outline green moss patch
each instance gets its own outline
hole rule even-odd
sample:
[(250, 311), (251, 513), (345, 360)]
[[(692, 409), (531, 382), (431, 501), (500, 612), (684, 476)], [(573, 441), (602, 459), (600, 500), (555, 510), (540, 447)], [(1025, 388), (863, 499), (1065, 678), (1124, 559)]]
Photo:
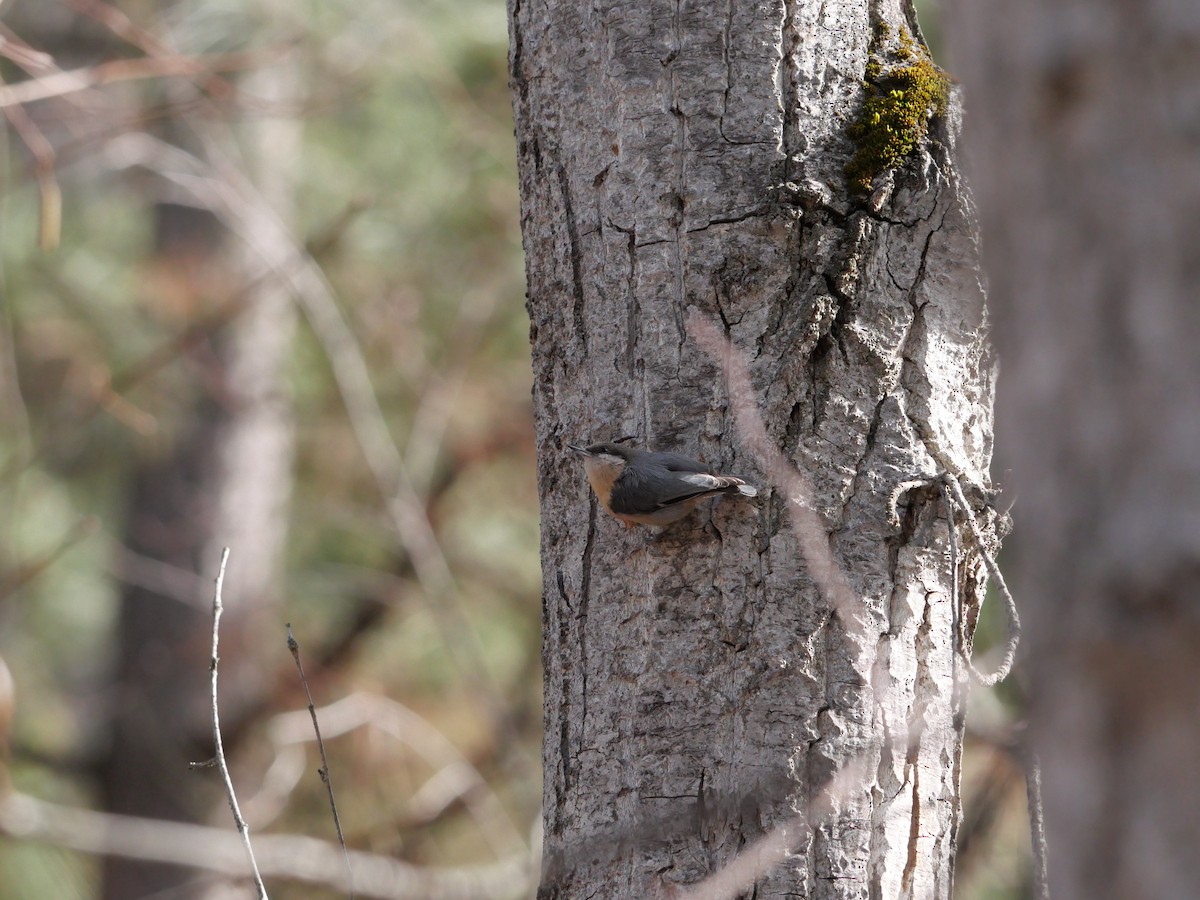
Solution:
[(917, 43), (906, 30), (901, 30), (897, 41), (891, 40), (891, 29), (884, 23), (879, 23), (871, 43), (869, 59), (864, 72), (864, 83), (867, 93), (860, 115), (848, 131), (858, 149), (845, 170), (852, 192), (867, 193), (873, 180), (884, 172), (898, 167), (926, 136), (932, 116), (944, 114), (948, 101), (950, 81), (947, 74), (933, 63), (924, 47)]

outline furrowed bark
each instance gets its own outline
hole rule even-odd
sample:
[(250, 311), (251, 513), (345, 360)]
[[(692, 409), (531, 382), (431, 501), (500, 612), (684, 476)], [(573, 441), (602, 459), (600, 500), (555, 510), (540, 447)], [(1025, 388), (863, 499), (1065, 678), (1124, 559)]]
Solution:
[[(955, 701), (963, 673), (955, 661), (945, 515), (937, 488), (905, 494), (899, 528), (889, 521), (888, 498), (899, 482), (951, 470), (985, 486), (991, 449), (992, 367), (970, 202), (955, 167), (956, 97), (894, 177), (877, 181), (873, 198), (851, 195), (844, 170), (856, 150), (848, 131), (860, 107), (871, 41), (916, 30), (899, 3), (831, 3), (537, 5), (510, 0), (511, 64), (529, 292), (542, 514), (545, 694), (545, 898), (663, 896), (725, 867), (748, 843), (803, 814), (788, 856), (758, 879), (755, 897), (950, 897), (961, 729)], [(627, 530), (600, 509), (564, 443), (627, 436), (653, 448), (679, 450), (756, 481), (764, 488), (756, 504), (720, 501), (663, 532)], [(799, 552), (791, 521), (794, 500), (768, 487), (732, 422), (739, 401), (761, 413), (771, 439), (806, 476), (831, 547), (859, 601), (854, 612), (833, 609)], [(749, 367), (754, 396), (729, 397), (721, 371), (687, 331), (693, 313), (716, 322)], [(972, 552), (964, 567), (963, 600), (971, 613), (982, 594), (982, 572)], [(866, 775), (838, 781), (826, 811), (809, 808), (825, 786), (852, 762)]]

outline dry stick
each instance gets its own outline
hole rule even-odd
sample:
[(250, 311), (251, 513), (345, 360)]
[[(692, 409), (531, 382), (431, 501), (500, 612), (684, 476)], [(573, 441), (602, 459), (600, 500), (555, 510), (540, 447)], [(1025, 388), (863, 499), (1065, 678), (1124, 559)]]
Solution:
[(862, 621), (863, 604), (851, 586), (832, 552), (827, 529), (812, 504), (813, 490), (807, 478), (788, 460), (771, 439), (753, 401), (754, 391), (744, 361), (716, 326), (698, 314), (693, 314), (688, 321), (688, 330), (703, 350), (720, 365), (724, 372), (739, 438), (755, 457), (768, 479), (786, 500), (789, 519), (811, 578), (837, 613), (847, 631), (856, 636), (863, 634)]
[(82, 430), (101, 412), (107, 412), (119, 421), (126, 421), (118, 414), (122, 408), (131, 406), (123, 396), (167, 366), (175, 362), (195, 345), (208, 338), (234, 320), (251, 305), (250, 291), (259, 286), (267, 276), (260, 276), (243, 285), (236, 294), (220, 304), (212, 313), (196, 320), (179, 332), (165, 339), (163, 343), (96, 385), (89, 396), (75, 408), (61, 410), (42, 427), (37, 437), (40, 447), (34, 450), (28, 459), (12, 461), (0, 471), (0, 483), (41, 460), (62, 434), (70, 435)]
[(223, 583), (229, 551), (227, 547), (223, 549), (218, 573), (215, 582), (213, 609), (212, 651), (210, 664), (212, 720), (215, 755), (213, 759), (204, 763), (191, 763), (192, 768), (210, 766), (215, 762), (221, 772), (225, 785), (229, 804), (252, 870), (259, 897), (264, 900), (268, 897), (251, 845), (248, 826), (242, 817), (224, 753), (220, 729), (218, 707), (218, 653), (219, 623), (223, 610), (222, 595)]
[(954, 683), (958, 685), (957, 668), (959, 657), (966, 659), (966, 638), (959, 592), (959, 570), (957, 536), (955, 517), (955, 509), (948, 484), (943, 480), (942, 487), (943, 501), (946, 507), (947, 523), (947, 532), (950, 560), (951, 602), (953, 637), (957, 651), (953, 658), (955, 676)]
[(40, 195), (39, 214), (39, 247), (44, 252), (50, 252), (57, 248), (61, 235), (62, 194), (55, 173), (55, 150), (42, 131), (21, 105), (3, 109), (5, 116), (32, 156), (34, 163), (34, 172)]
[(504, 699), (483, 662), (479, 640), (459, 602), (460, 590), (380, 407), (362, 351), (336, 300), (335, 292), (317, 263), (304, 250), (250, 182), (229, 164), (218, 169), (190, 154), (146, 135), (131, 135), (113, 143), (110, 149), (122, 165), (142, 165), (189, 192), (199, 204), (213, 211), (236, 234), (289, 286), (324, 350), (357, 441), (404, 549), (408, 553), (429, 609), (452, 656), (470, 680), (511, 747), (521, 748)]
[[(788, 460), (771, 439), (752, 399), (755, 393), (744, 361), (715, 324), (695, 313), (688, 320), (688, 330), (694, 339), (723, 369), (739, 438), (755, 457), (770, 482), (784, 496), (789, 520), (810, 576), (841, 621), (849, 638), (861, 638), (865, 632), (863, 603), (850, 584), (830, 546), (828, 532), (811, 502), (814, 492), (807, 478)], [(806, 813), (779, 823), (722, 869), (677, 895), (688, 900), (730, 900), (753, 886), (764, 875), (779, 864), (795, 846), (808, 818), (828, 815), (863, 776), (867, 762), (860, 756), (851, 759), (812, 800)]]
[(294, 637), (290, 623), (287, 623), (287, 644), (295, 662), (306, 696), (322, 764), (318, 774), (326, 787), (335, 828), (346, 866), (350, 897), (354, 898), (353, 873), (336, 805), (329, 767), (313, 698), (301, 663), (298, 643)]
[[(985, 687), (993, 686), (1006, 678), (1011, 672), (1020, 638), (1021, 626), (1015, 602), (993, 556), (986, 547), (974, 510), (966, 500), (958, 477), (948, 471), (936, 477), (902, 481), (895, 486), (889, 498), (890, 517), (894, 526), (899, 527), (898, 505), (900, 497), (909, 490), (940, 484), (947, 509), (951, 556), (952, 593), (956, 618), (955, 637), (959, 652), (967, 664), (972, 675)], [(956, 507), (962, 510), (969, 530), (988, 571), (1005, 601), (1009, 627), (1004, 655), (998, 669), (990, 675), (981, 674), (967, 654), (966, 624), (961, 615), (959, 607), (959, 577), (954, 518)]]
[(52, 54), (37, 50), (27, 43), (9, 27), (0, 22), (0, 55), (8, 59), (28, 74), (33, 75), (57, 71)]
[[(529, 848), (519, 835), (520, 831), (491, 786), (451, 740), (416, 712), (389, 698), (361, 692), (340, 699), (318, 710), (324, 726), (323, 733), (337, 736), (365, 726), (408, 746), (436, 772), (451, 766), (460, 772), (469, 770), (472, 779), (461, 796), (468, 811), (476, 821), (483, 836), (500, 860), (529, 852)], [(278, 748), (311, 741), (311, 728), (298, 711), (275, 715), (269, 729), (271, 742)]]
[(1048, 854), (1044, 818), (1044, 810), (1041, 785), (1041, 771), (1040, 762), (1032, 747), (1025, 746), (1022, 753), (1026, 779), (1028, 813), (1030, 821), (1031, 841), (1033, 856), (1033, 892), (1034, 900), (1050, 900), (1048, 876)]
[(33, 560), (20, 564), (0, 579), (0, 600), (3, 600), (33, 580), (39, 577), (65, 554), (79, 543), (97, 532), (100, 526), (98, 517), (87, 515), (78, 519), (56, 546)]
[[(242, 876), (245, 871), (244, 849), (240, 840), (228, 830), (181, 822), (110, 814), (49, 803), (15, 791), (0, 798), (0, 835), (17, 840), (34, 841), (89, 853), (199, 868), (229, 876)], [(351, 850), (359, 898), (386, 900), (511, 900), (513, 896), (528, 895), (536, 885), (536, 868), (532, 867), (527, 853), (515, 854), (492, 864), (454, 867), (419, 867), (390, 857)], [(262, 872), (273, 878), (335, 889), (347, 888), (341, 850), (334, 843), (295, 834), (264, 834), (255, 839)]]
[(853, 788), (867, 774), (867, 760), (860, 754), (835, 773), (809, 803), (805, 811), (784, 821), (750, 844), (721, 869), (705, 878), (673, 893), (674, 900), (733, 900), (752, 888), (760, 878), (785, 860), (804, 833), (812, 829), (812, 820), (830, 816)]
[(131, 80), (176, 76), (192, 78), (211, 75), (216, 72), (258, 67), (269, 58), (263, 54), (229, 53), (184, 57), (118, 60), (94, 66), (71, 70), (64, 70), (11, 85), (0, 86), (0, 109), (72, 94), (113, 83)]
[(151, 57), (171, 57), (177, 55), (170, 46), (146, 29), (138, 25), (123, 12), (108, 4), (92, 0), (61, 0), (67, 5), (82, 15), (88, 16), (108, 28), (114, 35), (141, 50)]
[[(943, 482), (941, 486), (947, 521), (947, 533), (950, 561), (950, 598), (952, 621), (952, 711), (954, 727), (960, 736), (964, 734), (967, 700), (969, 693), (969, 675), (964, 677), (960, 669), (960, 660), (966, 661), (969, 672), (970, 662), (966, 654), (966, 638), (963, 623), (964, 616), (959, 588), (959, 566), (957, 533), (954, 507), (948, 486)], [(951, 824), (951, 853), (957, 863), (959, 848), (958, 840), (964, 813), (962, 789), (963, 759), (963, 747), (961, 737), (954, 753), (952, 777), (954, 805)], [(958, 869), (956, 865), (951, 868), (949, 889), (952, 897)], [(899, 494), (893, 493), (890, 508), (893, 520), (899, 522), (895, 506)]]
[[(1003, 657), (995, 672), (987, 676), (978, 671), (971, 660), (967, 660), (973, 674), (985, 688), (994, 686), (1007, 677), (1012, 669), (1021, 632), (1020, 620), (1014, 599), (992, 555), (987, 549), (974, 512), (966, 499), (958, 478), (948, 471), (940, 477), (964, 513), (967, 524), (977, 548), (1005, 603), (1008, 616), (1008, 636)], [(953, 516), (953, 509), (948, 509), (948, 515)]]
[[(80, 14), (95, 20), (120, 39), (142, 51), (148, 58), (163, 60), (177, 59), (182, 55), (167, 41), (139, 25), (120, 10), (99, 0), (61, 0)], [(200, 74), (191, 80), (197, 87), (218, 99), (230, 97), (240, 93), (238, 86), (230, 80), (223, 78), (213, 71)]]

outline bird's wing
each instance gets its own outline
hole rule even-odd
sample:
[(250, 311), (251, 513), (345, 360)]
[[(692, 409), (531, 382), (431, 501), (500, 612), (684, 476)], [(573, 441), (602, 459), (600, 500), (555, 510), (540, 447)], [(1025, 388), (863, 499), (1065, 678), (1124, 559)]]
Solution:
[[(634, 472), (627, 469), (615, 482), (610, 499), (610, 505), (614, 512), (628, 514), (648, 514), (704, 495), (727, 491), (740, 483), (739, 479), (686, 470), (681, 472), (665, 469), (648, 472)], [(684, 457), (678, 457), (684, 461), (693, 462)]]
[(657, 454), (658, 461), (669, 471), (678, 472), (688, 472), (714, 474), (711, 466), (681, 454), (665, 452)]

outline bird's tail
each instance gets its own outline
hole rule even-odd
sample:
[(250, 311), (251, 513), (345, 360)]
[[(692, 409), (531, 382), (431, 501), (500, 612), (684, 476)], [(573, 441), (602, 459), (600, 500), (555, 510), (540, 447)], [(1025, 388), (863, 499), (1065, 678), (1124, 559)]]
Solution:
[(725, 493), (735, 494), (739, 494), (746, 497), (756, 497), (758, 492), (757, 488), (734, 476), (718, 476), (719, 479), (725, 483), (722, 487)]

